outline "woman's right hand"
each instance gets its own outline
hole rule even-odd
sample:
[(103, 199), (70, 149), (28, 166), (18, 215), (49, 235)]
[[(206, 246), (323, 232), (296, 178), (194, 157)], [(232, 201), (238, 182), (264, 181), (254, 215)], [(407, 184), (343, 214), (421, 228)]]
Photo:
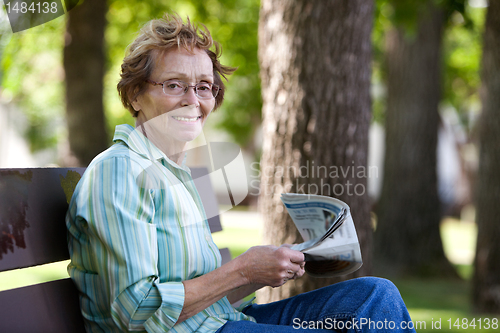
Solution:
[(299, 251), (293, 250), (286, 244), (279, 247), (273, 246), (257, 246), (251, 248), (237, 258), (242, 266), (241, 274), (246, 278), (248, 284), (259, 284), (274, 287), (279, 287), (291, 279), (301, 277), (304, 273), (304, 254)]

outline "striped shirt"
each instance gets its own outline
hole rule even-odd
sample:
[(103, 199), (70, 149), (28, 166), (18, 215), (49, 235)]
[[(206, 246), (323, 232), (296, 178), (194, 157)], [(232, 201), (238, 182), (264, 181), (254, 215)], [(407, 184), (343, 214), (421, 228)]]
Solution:
[(192, 180), (189, 168), (184, 165), (180, 166), (170, 160), (144, 136), (128, 124), (116, 127), (113, 146), (96, 157), (89, 166), (76, 188), (70, 204), (66, 220), (71, 261), (68, 267), (68, 272), (80, 291), (80, 305), (88, 332), (120, 332), (137, 331), (160, 332), (215, 332), (228, 320), (255, 320), (234, 308), (225, 297), (182, 323), (175, 325), (183, 308), (185, 291), (182, 282), (208, 273), (221, 265), (221, 258), (217, 247), (213, 242), (201, 200)]

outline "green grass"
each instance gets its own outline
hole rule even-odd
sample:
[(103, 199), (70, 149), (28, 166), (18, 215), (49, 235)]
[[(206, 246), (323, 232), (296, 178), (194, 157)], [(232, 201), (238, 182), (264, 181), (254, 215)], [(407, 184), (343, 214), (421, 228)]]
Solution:
[(44, 282), (52, 281), (65, 278), (69, 276), (66, 270), (69, 260), (65, 261), (44, 265), (23, 269), (19, 269), (0, 273), (0, 291), (12, 289)]
[(260, 244), (260, 231), (257, 229), (246, 229), (234, 227), (224, 227), (223, 231), (213, 234), (214, 241), (220, 249), (226, 247), (230, 249), (233, 258), (238, 256), (243, 253), (251, 247)]
[[(393, 281), (398, 287), (411, 315), (413, 322), (417, 324), (418, 332), (432, 332), (436, 331), (440, 322), (441, 324), (440, 332), (466, 332), (489, 331), (484, 329), (485, 318), (494, 318), (486, 316), (480, 316), (471, 312), (469, 299), (470, 293), (470, 284), (465, 280), (460, 281), (438, 280), (427, 280), (407, 279)], [(482, 326), (479, 330), (479, 318), (482, 322)], [(476, 327), (468, 325), (474, 322)], [(490, 327), (490, 331), (494, 328), (495, 327)]]
[[(449, 219), (443, 221), (441, 229), (445, 253), (456, 266), (463, 280), (429, 280), (413, 279), (395, 280), (394, 282), (398, 287), (408, 308), (413, 320), (417, 325), (417, 332), (464, 332), (493, 331), (493, 326), (487, 331), (484, 327), (485, 321), (482, 319), (480, 330), (478, 319), (483, 318), (473, 314), (470, 310), (470, 286), (469, 282), (472, 272), (471, 264), (475, 248), (476, 230), (475, 224)], [(247, 227), (252, 220), (236, 220), (224, 226), (224, 230), (213, 235), (214, 240), (219, 247), (229, 247), (234, 258), (253, 246), (259, 244), (261, 236), (259, 228), (254, 225)], [(67, 261), (28, 269), (0, 273), (0, 290), (4, 290), (18, 287), (67, 277), (66, 269)], [(474, 319), (475, 328), (469, 325), (466, 329), (465, 320), (470, 325)], [(454, 324), (459, 324), (457, 328)]]

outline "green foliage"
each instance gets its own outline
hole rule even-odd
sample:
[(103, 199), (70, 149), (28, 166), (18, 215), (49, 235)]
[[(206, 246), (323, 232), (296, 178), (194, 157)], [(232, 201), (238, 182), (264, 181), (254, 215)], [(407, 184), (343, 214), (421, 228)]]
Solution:
[(479, 104), (478, 90), (480, 83), (479, 70), (481, 54), (482, 40), (481, 36), (485, 12), (484, 8), (473, 8), (467, 5), (468, 1), (464, 0), (376, 0), (376, 6), (374, 28), (372, 34), (374, 59), (373, 68), (373, 109), (374, 121), (383, 122), (385, 111), (385, 75), (386, 71), (384, 54), (385, 50), (385, 37), (388, 32), (396, 27), (401, 28), (406, 32), (408, 38), (412, 38), (416, 31), (416, 26), (420, 17), (425, 14), (425, 10), (429, 3), (433, 3), (441, 7), (444, 11), (446, 23), (443, 39), (443, 89), (442, 104), (453, 108), (458, 111), (464, 125), (468, 126), (469, 114), (477, 109)]
[(260, 89), (259, 67), (257, 54), (258, 42), (259, 0), (232, 0), (216, 1), (212, 0), (200, 3), (197, 9), (197, 13), (193, 18), (206, 24), (212, 33), (215, 40), (219, 41), (224, 49), (222, 62), (227, 65), (238, 67), (238, 69), (228, 83), (225, 103), (219, 111), (223, 115), (219, 116), (218, 128), (223, 129), (230, 134), (233, 140), (241, 146), (252, 149), (255, 130), (261, 122), (261, 113), (262, 103)]
[(445, 17), (445, 21), (449, 21), (452, 16), (458, 14), (462, 16), (465, 24), (468, 28), (472, 27), (472, 21), (470, 18), (466, 9), (467, 7), (468, 0), (386, 0), (380, 3), (391, 5), (391, 9), (385, 12), (390, 14), (392, 23), (396, 26), (402, 28), (411, 36), (416, 32), (417, 25), (420, 19), (427, 14), (429, 6), (437, 6), (443, 10)]
[(467, 23), (459, 13), (452, 15), (448, 23), (448, 28), (445, 32), (443, 47), (444, 68), (443, 95), (443, 103), (451, 106), (457, 111), (463, 123), (466, 127), (470, 127), (469, 120), (470, 112), (478, 112), (480, 103), (478, 91), (480, 86), (480, 74), (479, 76), (482, 48), (482, 28), (484, 25), (484, 19), (486, 11), (482, 8), (475, 8), (467, 7), (467, 16), (471, 23)]
[(385, 52), (385, 34), (391, 29), (392, 25), (391, 21), (394, 9), (387, 0), (377, 0), (376, 3), (375, 10), (374, 25), (372, 31), (372, 50), (373, 54), (372, 73), (372, 107), (373, 121), (381, 123), (384, 123), (385, 119), (385, 105), (386, 91), (385, 87), (386, 77), (386, 72), (384, 56)]
[[(116, 89), (119, 80), (120, 66), (128, 44), (132, 42), (141, 26), (150, 19), (162, 17), (165, 12), (176, 12), (185, 19), (188, 15), (192, 21), (204, 23), (224, 49), (222, 63), (239, 68), (227, 85), (226, 101), (215, 117), (218, 128), (228, 133), (233, 140), (243, 147), (252, 148), (252, 141), (256, 127), (260, 124), (261, 108), (259, 69), (257, 57), (257, 32), (259, 8), (259, 0), (211, 0), (206, 2), (178, 0), (168, 1), (109, 0), (109, 9), (107, 15), (108, 24), (105, 34), (107, 60), (106, 73), (104, 79), (104, 102), (109, 133), (113, 133), (115, 125), (123, 123), (133, 124), (134, 120), (121, 104)], [(5, 32), (0, 38), (1, 69), (0, 74), (3, 100), (13, 101), (25, 113), (28, 123), (26, 135), (30, 142), (32, 150), (44, 149), (55, 145), (65, 132), (64, 121), (64, 71), (62, 65), (62, 57), (65, 27), (65, 16), (44, 25), (15, 34)]]
[(133, 125), (134, 121), (130, 114), (122, 105), (117, 92), (116, 86), (120, 78), (121, 64), (126, 52), (127, 46), (134, 40), (139, 30), (145, 23), (151, 19), (161, 17), (163, 13), (172, 11), (171, 6), (172, 2), (161, 1), (147, 2), (143, 2), (136, 0), (113, 0), (109, 2), (109, 9), (107, 15), (108, 25), (105, 33), (105, 37), (107, 60), (107, 67), (104, 82), (104, 102), (109, 133), (114, 133), (115, 125), (127, 123)]
[(64, 72), (62, 66), (62, 50), (64, 39), (64, 19), (61, 17), (48, 23), (16, 34), (4, 33), (1, 38), (2, 42), (5, 46), (1, 55), (2, 88), (1, 95), (3, 100), (12, 101), (23, 110), (28, 123), (25, 134), (33, 151), (50, 147), (55, 145), (62, 132), (55, 128), (61, 129), (63, 125), (63, 88), (61, 83), (64, 78)]

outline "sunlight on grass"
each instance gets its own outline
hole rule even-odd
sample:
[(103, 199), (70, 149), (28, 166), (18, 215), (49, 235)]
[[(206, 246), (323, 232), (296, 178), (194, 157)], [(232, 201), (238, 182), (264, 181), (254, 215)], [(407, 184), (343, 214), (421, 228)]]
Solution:
[(445, 218), (441, 224), (441, 236), (445, 253), (452, 263), (457, 264), (464, 264), (468, 265), (472, 264), (474, 257), (477, 234), (477, 227), (475, 223), (471, 222), (463, 222), (459, 220), (451, 218)]
[(260, 235), (260, 231), (256, 229), (244, 229), (232, 227), (226, 227), (223, 231), (216, 233), (212, 235), (215, 242), (219, 248), (229, 247), (230, 251), (233, 258), (241, 254), (253, 246), (259, 245)]
[(69, 277), (67, 271), (67, 267), (69, 260), (23, 269), (18, 269), (0, 273), (0, 291), (36, 284), (44, 282), (52, 281)]

